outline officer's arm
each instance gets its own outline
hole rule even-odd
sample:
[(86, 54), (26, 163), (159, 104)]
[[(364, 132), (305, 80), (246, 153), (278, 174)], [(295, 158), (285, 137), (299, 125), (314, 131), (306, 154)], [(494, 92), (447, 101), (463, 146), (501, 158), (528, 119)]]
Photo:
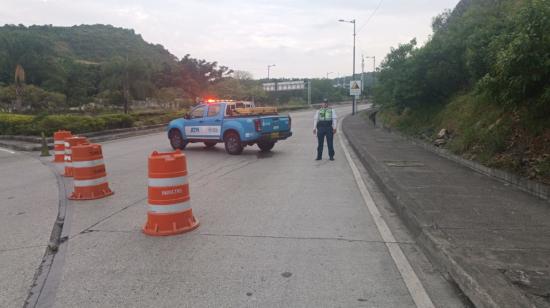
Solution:
[(319, 111), (316, 111), (314, 117), (313, 129), (316, 129), (319, 115)]
[(332, 125), (333, 129), (337, 129), (337, 117), (336, 112), (333, 108), (332, 113)]

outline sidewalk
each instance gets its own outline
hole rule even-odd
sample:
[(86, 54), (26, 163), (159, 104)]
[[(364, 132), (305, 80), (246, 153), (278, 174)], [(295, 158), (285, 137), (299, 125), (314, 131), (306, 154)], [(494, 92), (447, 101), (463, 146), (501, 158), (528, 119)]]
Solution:
[[(59, 197), (56, 177), (46, 165), (42, 164), (37, 155), (30, 155), (0, 151), (0, 278), (0, 307), (20, 307), (24, 306), (36, 273), (42, 262), (58, 212)], [(51, 156), (43, 159), (50, 160)]]
[(376, 127), (360, 114), (343, 119), (343, 130), (350, 143), (371, 175), (389, 199), (397, 212), (435, 264), (450, 275), (463, 291), (477, 307), (550, 307), (550, 203), (437, 155), (411, 143), (401, 136)]

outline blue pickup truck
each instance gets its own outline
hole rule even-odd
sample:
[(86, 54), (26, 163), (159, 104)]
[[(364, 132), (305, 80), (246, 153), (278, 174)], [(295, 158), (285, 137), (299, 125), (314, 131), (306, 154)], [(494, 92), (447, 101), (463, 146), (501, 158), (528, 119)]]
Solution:
[[(291, 128), (291, 118), (287, 115), (282, 115), (257, 108), (251, 102), (217, 101), (213, 103), (202, 103), (192, 109), (185, 117), (173, 120), (169, 123), (167, 131), (171, 146), (175, 149), (183, 149), (190, 143), (204, 143), (206, 147), (212, 147), (219, 143), (224, 142), (227, 153), (234, 155), (241, 154), (245, 146), (257, 144), (261, 151), (266, 152), (271, 150), (277, 141), (286, 139), (292, 135)], [(255, 110), (260, 110), (256, 115)]]

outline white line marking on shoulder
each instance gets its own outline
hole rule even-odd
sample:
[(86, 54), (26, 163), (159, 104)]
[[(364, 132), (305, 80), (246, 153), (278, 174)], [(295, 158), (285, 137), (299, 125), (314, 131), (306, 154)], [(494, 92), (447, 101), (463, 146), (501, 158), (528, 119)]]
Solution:
[(16, 152), (3, 148), (0, 148), (0, 151), (6, 152), (12, 154), (16, 154)]
[[(396, 242), (395, 238), (379, 211), (363, 180), (357, 167), (352, 159), (347, 147), (348, 141), (342, 132), (339, 139), (346, 158), (352, 170), (356, 182), (366, 205), (387, 248), (408, 289), (411, 296), (416, 306), (420, 308), (434, 308), (434, 305), (418, 277), (411, 266), (400, 247)], [(341, 132), (341, 122), (339, 129)]]

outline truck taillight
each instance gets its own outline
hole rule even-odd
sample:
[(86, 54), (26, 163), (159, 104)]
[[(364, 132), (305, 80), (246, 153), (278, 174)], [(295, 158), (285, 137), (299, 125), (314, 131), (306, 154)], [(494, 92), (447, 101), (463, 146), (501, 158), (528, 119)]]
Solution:
[(288, 119), (289, 119), (289, 123), (288, 127), (289, 125), (289, 129), (290, 131), (291, 127), (292, 120), (289, 114)]
[(261, 123), (261, 119), (255, 119), (254, 121), (255, 129), (257, 132), (261, 132), (262, 128)]

